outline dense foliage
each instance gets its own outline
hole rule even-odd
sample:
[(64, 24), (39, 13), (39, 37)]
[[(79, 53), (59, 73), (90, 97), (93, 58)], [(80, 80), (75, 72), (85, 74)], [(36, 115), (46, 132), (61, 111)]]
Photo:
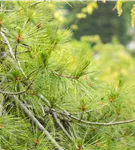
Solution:
[(0, 35), (0, 98), (0, 149), (5, 150), (83, 150), (123, 150), (135, 150), (135, 124), (134, 111), (135, 99), (134, 86), (135, 76), (134, 67), (135, 63), (133, 58), (126, 52), (125, 47), (114, 38), (112, 43), (103, 44), (99, 36), (85, 36), (81, 37), (81, 41), (72, 40), (72, 33), (68, 30), (63, 29), (56, 15), (57, 7), (58, 3), (45, 2), (1, 2), (0, 27), (1, 28)]

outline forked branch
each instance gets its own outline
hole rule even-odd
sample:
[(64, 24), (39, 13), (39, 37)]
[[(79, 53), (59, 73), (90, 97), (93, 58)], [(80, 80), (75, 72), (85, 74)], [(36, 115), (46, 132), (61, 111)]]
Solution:
[(17, 102), (20, 107), (30, 119), (44, 134), (52, 143), (58, 150), (64, 150), (55, 140), (50, 134), (43, 126), (37, 119), (27, 108), (14, 94), (14, 100)]

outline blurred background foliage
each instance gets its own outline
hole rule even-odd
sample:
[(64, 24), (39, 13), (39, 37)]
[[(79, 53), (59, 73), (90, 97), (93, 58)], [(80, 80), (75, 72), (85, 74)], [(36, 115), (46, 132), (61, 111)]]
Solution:
[[(130, 12), (131, 14), (131, 9), (133, 5), (133, 2), (129, 2), (124, 5), (123, 3), (123, 13), (119, 19), (116, 10), (114, 10), (116, 2), (108, 2), (104, 3), (100, 1), (96, 2), (76, 2), (78, 1), (68, 4), (64, 4), (64, 10), (60, 9), (58, 10), (57, 15), (61, 16), (59, 19), (64, 23), (65, 28), (69, 28), (69, 27), (73, 30), (74, 36), (74, 38), (79, 39), (82, 37), (80, 36), (89, 35), (99, 35), (104, 44), (105, 43), (111, 42), (113, 36), (115, 36), (120, 42), (121, 43), (125, 45), (126, 44), (132, 39), (131, 35), (129, 33), (131, 19)], [(64, 17), (62, 20), (62, 15)]]

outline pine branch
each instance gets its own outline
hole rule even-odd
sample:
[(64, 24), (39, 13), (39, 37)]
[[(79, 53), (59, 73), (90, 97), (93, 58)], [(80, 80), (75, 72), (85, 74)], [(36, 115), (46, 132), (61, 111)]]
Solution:
[(50, 134), (43, 126), (37, 119), (27, 108), (14, 94), (14, 98), (16, 102), (17, 102), (20, 107), (30, 119), (32, 122), (33, 120), (33, 122), (44, 134), (52, 143), (57, 149), (58, 147), (58, 150), (65, 150), (56, 142), (55, 138), (54, 140), (53, 138)]
[(58, 72), (53, 71), (53, 73), (57, 76), (64, 77), (70, 79), (78, 79), (80, 77), (66, 75), (60, 74), (56, 73)]
[(57, 76), (58, 76), (70, 79), (78, 79), (83, 76), (87, 74), (94, 73), (95, 71), (88, 72), (79, 76), (72, 76), (68, 75), (60, 74), (55, 71), (51, 71)]
[(3, 32), (0, 32), (0, 33), (8, 46), (9, 50), (10, 53), (13, 58), (15, 59), (15, 57), (13, 51), (7, 38)]
[(10, 95), (19, 95), (24, 93), (28, 91), (32, 83), (27, 87), (27, 89), (26, 90), (19, 92), (12, 92), (4, 91), (0, 90), (0, 93)]
[(53, 118), (54, 118), (56, 122), (65, 134), (71, 141), (74, 141), (67, 131), (65, 129), (61, 123), (60, 122), (58, 118), (57, 117), (56, 113), (52, 111)]
[(44, 102), (45, 100), (45, 103), (49, 106), (47, 107), (51, 107), (50, 103), (49, 102), (43, 95), (39, 94), (38, 95)]
[[(90, 125), (98, 125), (107, 126), (116, 125), (130, 123), (135, 122), (135, 119), (129, 120), (120, 121), (116, 122), (111, 122), (113, 121), (106, 123), (96, 122), (92, 122), (81, 119), (76, 117), (72, 115), (66, 111), (64, 109), (64, 112), (57, 112), (59, 113), (67, 116), (79, 122)], [(54, 111), (56, 111), (55, 109)]]
[[(96, 122), (92, 122), (81, 119), (76, 117), (68, 112), (64, 110), (62, 111), (64, 112), (60, 112), (54, 109), (50, 109), (53, 111), (59, 113), (63, 115), (65, 115), (79, 122), (81, 122), (85, 124), (92, 125), (98, 125), (107, 126), (116, 125), (130, 123), (135, 122), (135, 119), (130, 120), (126, 120), (122, 121), (114, 122), (114, 120), (110, 122), (106, 123)], [(40, 95), (41, 98), (46, 101), (46, 103), (50, 104), (49, 103), (49, 101), (42, 95)]]
[(1, 100), (0, 105), (0, 116), (2, 116), (3, 112), (3, 106), (4, 100)]
[(26, 77), (26, 76), (22, 68), (21, 69), (21, 65), (19, 61), (19, 60), (16, 59), (10, 44), (8, 39), (5, 34), (1, 31), (0, 33), (1, 35), (5, 41), (9, 49), (9, 51), (14, 60), (16, 60), (19, 68), (24, 76)]
[(33, 3), (28, 7), (31, 7), (41, 3), (42, 2), (44, 2), (44, 0), (36, 0), (38, 1)]
[(16, 53), (18, 54), (22, 54), (31, 52), (28, 50), (24, 50), (26, 51), (18, 52)]
[[(51, 108), (51, 114), (52, 112), (53, 118), (54, 118), (56, 122), (65, 134), (71, 141), (75, 141), (73, 139), (65, 129), (61, 123), (60, 122), (56, 114), (57, 113), (55, 113), (53, 108)], [(50, 107), (51, 107), (51, 104), (49, 102), (43, 95), (39, 94), (38, 95), (41, 99), (45, 101), (46, 104)], [(49, 110), (50, 112), (50, 109), (48, 109)]]

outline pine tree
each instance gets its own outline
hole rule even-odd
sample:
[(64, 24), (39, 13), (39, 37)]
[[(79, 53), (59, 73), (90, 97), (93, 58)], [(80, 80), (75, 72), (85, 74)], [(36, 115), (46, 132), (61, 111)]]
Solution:
[[(114, 149), (118, 149), (123, 148), (121, 140), (123, 136), (123, 142), (126, 142), (128, 137), (131, 138), (130, 142), (134, 141), (134, 123), (127, 126), (127, 124), (135, 121), (133, 113), (134, 96), (129, 94), (123, 85), (121, 80), (116, 84), (110, 86), (97, 80), (98, 71), (96, 71), (91, 63), (89, 49), (78, 49), (77, 47), (73, 47), (72, 42), (70, 41), (72, 33), (70, 31), (63, 29), (58, 20), (54, 18), (54, 14), (53, 13), (57, 4), (53, 2), (36, 1), (34, 2), (1, 2), (0, 26), (1, 30), (0, 33), (1, 38), (0, 45), (1, 48), (0, 53), (0, 121), (0, 150), (47, 150), (73, 150)], [(129, 101), (131, 103), (126, 106)], [(132, 146), (133, 150), (135, 146)]]

